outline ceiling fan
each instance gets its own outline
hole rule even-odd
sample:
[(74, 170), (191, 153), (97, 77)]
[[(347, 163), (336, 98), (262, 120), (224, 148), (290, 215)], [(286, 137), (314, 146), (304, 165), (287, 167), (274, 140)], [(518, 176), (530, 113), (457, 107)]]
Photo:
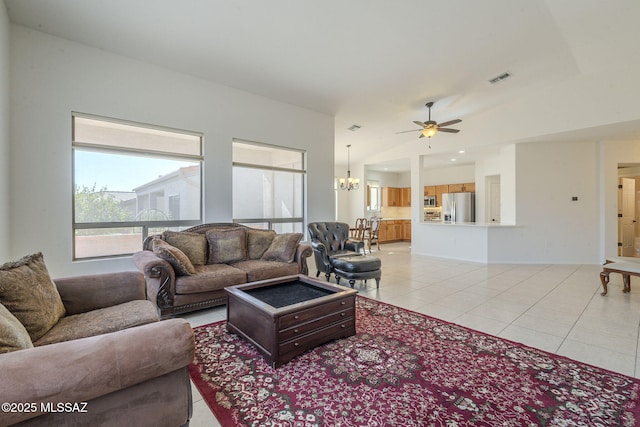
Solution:
[(419, 138), (427, 137), (430, 138), (435, 135), (438, 131), (452, 133), (457, 133), (460, 131), (457, 129), (453, 129), (445, 127), (448, 126), (453, 125), (461, 122), (461, 119), (457, 119), (438, 124), (436, 121), (431, 120), (431, 108), (435, 102), (429, 102), (425, 104), (429, 110), (429, 116), (428, 120), (424, 122), (418, 121), (414, 121), (414, 123), (422, 127), (421, 129), (417, 129), (399, 132), (396, 133), (398, 134), (410, 132), (421, 131)]

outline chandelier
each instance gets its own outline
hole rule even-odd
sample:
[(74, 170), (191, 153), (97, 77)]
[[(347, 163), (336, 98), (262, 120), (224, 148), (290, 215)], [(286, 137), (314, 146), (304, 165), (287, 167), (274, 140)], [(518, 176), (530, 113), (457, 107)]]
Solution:
[(350, 149), (351, 145), (347, 145), (348, 153), (348, 163), (347, 178), (340, 178), (339, 181), (340, 189), (349, 191), (352, 190), (357, 190), (359, 187), (359, 178), (351, 178), (350, 167)]

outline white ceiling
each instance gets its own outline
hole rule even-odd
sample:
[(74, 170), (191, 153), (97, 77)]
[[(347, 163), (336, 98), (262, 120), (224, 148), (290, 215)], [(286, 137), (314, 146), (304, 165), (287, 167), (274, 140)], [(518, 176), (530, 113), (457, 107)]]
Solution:
[[(637, 80), (640, 70), (640, 0), (562, 0), (452, 0), (448, 1), (426, 0), (269, 0), (5, 0), (11, 22), (267, 97), (336, 116), (336, 164), (346, 164), (346, 145), (351, 143), (351, 162), (408, 164), (408, 155), (425, 154), (436, 163), (446, 163), (454, 155), (467, 162), (509, 142), (622, 137), (640, 138), (640, 85)], [(411, 121), (427, 119), (426, 101), (435, 101), (431, 117), (439, 122), (460, 118), (459, 134), (438, 133), (428, 144), (415, 133), (395, 134), (416, 127)], [(492, 86), (488, 80), (508, 70), (514, 77)], [(354, 123), (362, 127), (356, 133), (346, 129)]]

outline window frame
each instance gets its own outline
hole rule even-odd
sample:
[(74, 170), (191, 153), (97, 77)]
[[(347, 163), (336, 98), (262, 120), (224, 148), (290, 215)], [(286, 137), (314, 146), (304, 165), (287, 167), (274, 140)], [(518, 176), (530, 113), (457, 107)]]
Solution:
[[(281, 217), (265, 218), (236, 218), (234, 212), (232, 222), (250, 226), (258, 224), (265, 224), (267, 229), (272, 230), (275, 224), (300, 223), (303, 235), (305, 234), (306, 214), (306, 184), (307, 172), (306, 168), (307, 164), (306, 150), (247, 140), (232, 138), (232, 169), (237, 167), (274, 172), (281, 172), (297, 174), (301, 175), (301, 186), (302, 216), (286, 218)], [(233, 161), (233, 151), (235, 143), (275, 149), (299, 153), (301, 157), (301, 169), (289, 168)], [(234, 186), (236, 182), (232, 182), (232, 193), (235, 189)]]
[[(141, 228), (141, 235), (140, 248), (149, 234), (150, 229), (164, 228), (168, 229), (172, 228), (181, 229), (201, 224), (203, 220), (204, 194), (204, 137), (202, 133), (163, 126), (143, 123), (72, 111), (71, 116), (71, 196), (72, 202), (71, 223), (72, 261), (80, 261), (100, 259), (119, 258), (131, 256), (132, 252), (125, 252), (117, 254), (78, 257), (76, 253), (77, 248), (76, 235), (77, 230), (107, 229), (122, 228)], [(114, 221), (104, 222), (76, 222), (76, 150), (109, 153), (117, 155), (140, 155), (152, 158), (160, 158), (198, 162), (199, 168), (200, 189), (199, 194), (198, 219), (178, 220)], [(76, 141), (76, 118), (89, 119), (141, 128), (188, 135), (199, 138), (199, 155), (170, 153), (167, 152), (90, 143), (80, 141)]]

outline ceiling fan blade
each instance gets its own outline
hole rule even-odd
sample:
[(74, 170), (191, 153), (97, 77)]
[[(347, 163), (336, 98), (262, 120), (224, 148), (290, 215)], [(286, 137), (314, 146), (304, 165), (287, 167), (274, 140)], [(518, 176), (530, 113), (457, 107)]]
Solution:
[(438, 124), (439, 127), (444, 127), (459, 123), (463, 120), (460, 119), (457, 119), (453, 120)]
[(424, 134), (421, 133), (419, 137), (420, 138), (424, 138)]
[(414, 121), (412, 122), (422, 127), (423, 127), (427, 126), (422, 122), (418, 121)]
[(423, 129), (414, 129), (412, 130), (408, 130), (404, 131), (396, 132), (396, 134), (399, 134), (411, 132), (421, 131)]
[(443, 132), (453, 133), (457, 133), (461, 130), (457, 129), (443, 128), (439, 128), (438, 131)]

